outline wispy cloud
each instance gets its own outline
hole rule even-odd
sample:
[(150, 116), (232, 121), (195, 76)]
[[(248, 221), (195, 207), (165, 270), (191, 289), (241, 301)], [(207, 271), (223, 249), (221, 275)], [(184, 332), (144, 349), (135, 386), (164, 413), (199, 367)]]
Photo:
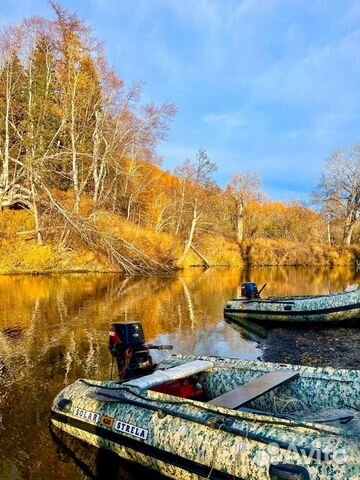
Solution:
[(360, 29), (359, 32), (352, 32), (341, 39), (318, 45), (313, 45), (299, 57), (284, 57), (270, 65), (268, 69), (261, 75), (253, 77), (251, 90), (254, 97), (261, 96), (262, 100), (285, 100), (289, 102), (303, 105), (326, 104), (336, 102), (354, 94), (356, 88), (349, 90), (348, 86), (354, 87), (360, 77), (360, 58), (358, 51), (360, 40)]
[(219, 113), (212, 112), (205, 115), (203, 119), (206, 124), (212, 124), (225, 130), (229, 133), (235, 129), (247, 127), (249, 125), (249, 121), (247, 117), (241, 112), (237, 112)]

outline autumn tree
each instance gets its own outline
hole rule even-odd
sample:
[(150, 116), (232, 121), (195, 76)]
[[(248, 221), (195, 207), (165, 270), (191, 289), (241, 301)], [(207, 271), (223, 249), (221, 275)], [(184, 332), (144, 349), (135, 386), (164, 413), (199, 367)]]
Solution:
[(27, 101), (25, 93), (27, 84), (26, 73), (19, 59), (19, 47), (15, 45), (10, 49), (6, 48), (10, 40), (16, 43), (16, 35), (8, 30), (0, 41), (3, 45), (0, 61), (0, 146), (1, 163), (0, 184), (0, 204), (2, 207), (15, 205), (16, 203), (20, 202), (26, 205), (28, 198), (22, 194), (19, 179), (21, 176), (21, 170), (17, 165), (15, 160), (21, 156), (24, 150), (23, 144), (26, 113), (27, 109)]
[(189, 251), (193, 244), (193, 240), (198, 226), (206, 208), (206, 201), (208, 197), (212, 192), (215, 186), (212, 177), (213, 173), (217, 170), (217, 166), (208, 156), (207, 152), (203, 149), (199, 149), (194, 162), (187, 160), (181, 166), (176, 169), (175, 173), (181, 178), (180, 193), (180, 201), (178, 215), (179, 220), (178, 225), (180, 229), (181, 222), (184, 226), (185, 244), (183, 252), (177, 262), (178, 266), (182, 266)]
[(346, 149), (335, 151), (328, 160), (323, 171), (319, 185), (314, 193), (314, 200), (322, 209), (330, 219), (341, 219), (343, 224), (343, 236), (342, 240), (345, 245), (350, 245), (355, 225), (359, 218), (360, 212), (360, 146), (355, 146), (350, 149)]
[(74, 209), (75, 213), (79, 213), (81, 197), (89, 180), (88, 176), (89, 166), (91, 162), (93, 131), (96, 124), (96, 115), (101, 103), (101, 90), (95, 65), (92, 57), (97, 53), (94, 43), (87, 26), (74, 15), (68, 12), (55, 1), (50, 1), (56, 15), (55, 30), (55, 41), (58, 58), (57, 72), (60, 86), (59, 93), (63, 110), (64, 125), (61, 143), (63, 151), (63, 161), (71, 160), (68, 168), (75, 196)]
[(232, 206), (231, 211), (231, 216), (233, 220), (236, 234), (236, 238), (239, 243), (244, 240), (244, 223), (246, 208), (250, 202), (260, 197), (261, 191), (261, 181), (257, 174), (243, 173), (238, 173), (231, 180), (227, 187), (227, 193), (230, 198)]

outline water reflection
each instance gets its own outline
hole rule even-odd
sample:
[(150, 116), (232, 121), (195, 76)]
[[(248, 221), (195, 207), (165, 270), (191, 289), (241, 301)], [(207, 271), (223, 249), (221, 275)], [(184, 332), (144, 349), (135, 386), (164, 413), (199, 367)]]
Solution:
[(87, 478), (99, 480), (131, 480), (135, 478), (145, 478), (148, 480), (153, 480), (166, 479), (156, 473), (140, 467), (120, 459), (118, 456), (107, 450), (100, 450), (81, 441), (72, 437), (64, 432), (54, 427), (51, 427), (51, 435), (57, 446), (58, 459), (62, 463), (74, 462), (81, 470)]
[(235, 321), (230, 318), (225, 318), (225, 321), (230, 325), (231, 325), (234, 330), (238, 331), (241, 336), (246, 340), (255, 341), (259, 343), (266, 339), (268, 335), (269, 330), (258, 323), (249, 321), (244, 319), (239, 319)]
[[(283, 350), (279, 350), (278, 345), (296, 345), (300, 337), (295, 340), (280, 329), (270, 331), (249, 325), (233, 326), (223, 320), (223, 306), (228, 299), (238, 295), (240, 282), (250, 280), (262, 285), (267, 282), (266, 295), (320, 294), (341, 291), (350, 283), (360, 282), (359, 275), (348, 269), (323, 270), (295, 268), (261, 268), (252, 270), (192, 270), (179, 275), (165, 277), (126, 279), (117, 275), (69, 275), (48, 277), (16, 276), (0, 276), (0, 404), (0, 478), (5, 480), (35, 478), (80, 479), (88, 476), (76, 462), (60, 462), (57, 447), (50, 437), (47, 424), (50, 405), (55, 394), (66, 384), (80, 377), (107, 379), (110, 375), (110, 356), (107, 349), (107, 334), (110, 323), (115, 320), (140, 320), (143, 324), (147, 340), (153, 343), (174, 344), (174, 352), (233, 356), (252, 359), (262, 356), (268, 360), (282, 361)], [(154, 356), (156, 361), (169, 353), (156, 352)], [(310, 343), (304, 343), (305, 352), (312, 351)], [(306, 339), (308, 334), (299, 332), (301, 338)], [(316, 363), (314, 356), (310, 355), (309, 362)], [(329, 340), (322, 336), (322, 344)], [(343, 337), (350, 335), (347, 329)], [(324, 334), (316, 332), (317, 337)]]

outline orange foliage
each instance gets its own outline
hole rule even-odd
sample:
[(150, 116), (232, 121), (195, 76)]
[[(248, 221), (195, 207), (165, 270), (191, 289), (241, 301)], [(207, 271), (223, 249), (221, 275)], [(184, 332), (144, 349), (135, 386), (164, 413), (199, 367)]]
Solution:
[(302, 265), (321, 266), (350, 265), (355, 263), (355, 259), (360, 255), (360, 247), (358, 246), (347, 248), (340, 246), (331, 246), (327, 245), (292, 242), (287, 240), (256, 239), (254, 242), (250, 240), (243, 242), (240, 248), (244, 262), (251, 265), (287, 265), (298, 266)]
[(254, 202), (249, 203), (247, 214), (246, 223), (247, 237), (252, 239), (259, 238), (282, 239), (305, 243), (312, 242), (320, 242), (326, 238), (326, 226), (324, 221), (318, 213), (310, 209), (298, 204), (286, 204), (279, 202)]

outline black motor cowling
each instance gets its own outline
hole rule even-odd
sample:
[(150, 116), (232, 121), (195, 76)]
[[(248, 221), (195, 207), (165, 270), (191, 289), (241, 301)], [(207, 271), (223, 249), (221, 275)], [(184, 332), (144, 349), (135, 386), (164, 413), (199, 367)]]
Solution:
[(109, 346), (111, 354), (116, 358), (120, 380), (136, 376), (141, 372), (145, 373), (153, 369), (153, 361), (148, 348), (145, 344), (144, 332), (141, 323), (136, 322), (130, 323), (121, 322), (112, 324), (112, 329), (109, 333)]
[(165, 350), (172, 349), (172, 346), (167, 345), (157, 346), (145, 344), (145, 338), (141, 322), (117, 322), (112, 324), (112, 328), (109, 333), (109, 348), (112, 356), (116, 358), (119, 376), (120, 380), (128, 379), (147, 374), (152, 372), (155, 367), (149, 351), (151, 349)]
[(242, 297), (249, 299), (259, 298), (259, 292), (257, 286), (257, 284), (253, 282), (246, 282), (241, 285), (241, 293)]

